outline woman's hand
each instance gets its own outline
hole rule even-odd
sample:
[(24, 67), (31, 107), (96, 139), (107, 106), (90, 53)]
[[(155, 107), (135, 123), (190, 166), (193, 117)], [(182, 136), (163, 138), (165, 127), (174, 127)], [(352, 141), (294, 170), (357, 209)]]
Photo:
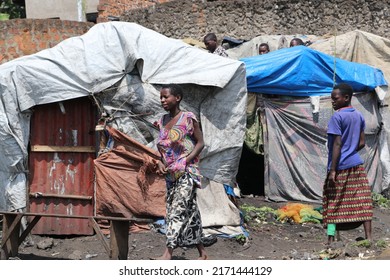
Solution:
[(159, 175), (165, 175), (167, 172), (167, 170), (164, 164), (160, 161), (158, 161), (157, 165), (157, 169), (156, 173)]

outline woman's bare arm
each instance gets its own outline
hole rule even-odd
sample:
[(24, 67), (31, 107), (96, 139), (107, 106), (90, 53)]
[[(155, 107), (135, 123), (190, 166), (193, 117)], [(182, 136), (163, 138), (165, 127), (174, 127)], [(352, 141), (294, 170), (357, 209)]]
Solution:
[(204, 147), (204, 142), (203, 135), (198, 122), (194, 120), (193, 122), (194, 130), (194, 136), (196, 143), (194, 148), (192, 152), (188, 155), (187, 154), (186, 161), (187, 163), (191, 162), (194, 158), (200, 154)]

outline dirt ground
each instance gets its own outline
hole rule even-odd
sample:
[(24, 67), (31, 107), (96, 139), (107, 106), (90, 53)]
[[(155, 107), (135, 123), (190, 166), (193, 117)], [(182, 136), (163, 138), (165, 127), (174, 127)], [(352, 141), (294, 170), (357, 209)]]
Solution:
[[(280, 223), (273, 215), (267, 215), (263, 221), (253, 213), (248, 213), (250, 218), (244, 226), (249, 233), (247, 240), (241, 237), (233, 238), (216, 238), (206, 248), (211, 260), (288, 260), (292, 259), (305, 260), (334, 259), (338, 260), (351, 259), (390, 259), (390, 209), (376, 206), (374, 210), (373, 229), (374, 242), (370, 245), (358, 241), (364, 237), (363, 226), (356, 229), (341, 232), (339, 241), (335, 242), (330, 248), (325, 248), (326, 233), (321, 224), (310, 223), (302, 224), (291, 222)], [(108, 256), (103, 246), (96, 235), (92, 236), (65, 237), (45, 236), (32, 235), (33, 244), (22, 244), (19, 249), (19, 256), (13, 259), (33, 260), (79, 259), (84, 260), (107, 260)], [(156, 257), (164, 251), (165, 238), (163, 234), (151, 230), (146, 232), (130, 234), (128, 259), (137, 260), (147, 260), (152, 257)], [(239, 205), (250, 205), (256, 207), (270, 207), (276, 210), (287, 203), (274, 203), (265, 201), (264, 197), (245, 197), (238, 200)], [(197, 258), (197, 250), (193, 248), (177, 248), (174, 253), (174, 260), (188, 260)]]

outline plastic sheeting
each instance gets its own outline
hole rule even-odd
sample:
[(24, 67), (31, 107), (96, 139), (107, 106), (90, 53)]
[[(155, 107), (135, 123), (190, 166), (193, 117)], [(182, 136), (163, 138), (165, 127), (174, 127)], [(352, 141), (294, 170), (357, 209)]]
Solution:
[(246, 69), (247, 82), (248, 92), (295, 96), (305, 96), (328, 95), (332, 90), (334, 83), (347, 82), (353, 87), (355, 92), (373, 90), (379, 86), (388, 85), (381, 70), (367, 65), (342, 60), (304, 46), (297, 46), (290, 48), (285, 48), (262, 55), (239, 59), (245, 63)]
[(347, 33), (316, 40), (310, 47), (311, 48), (344, 60), (365, 64), (381, 69), (384, 74), (387, 81), (390, 81), (390, 39), (385, 38), (374, 34), (358, 30), (347, 32)]
[[(271, 144), (265, 145), (265, 195), (272, 201), (298, 201), (319, 202), (322, 198), (323, 185), (326, 175), (328, 153), (326, 144), (327, 138), (327, 123), (333, 113), (330, 97), (321, 97), (320, 102), (321, 111), (314, 113), (310, 98), (296, 98), (292, 97), (280, 98), (273, 98), (263, 95), (259, 100), (259, 105), (264, 111), (266, 126), (265, 142)], [(381, 120), (377, 104), (377, 96), (373, 93), (359, 93), (352, 98), (352, 105), (363, 114), (366, 121), (366, 146), (360, 153), (364, 160), (370, 183), (374, 191), (379, 192), (383, 189), (383, 179), (378, 150), (378, 145), (381, 127)]]
[(242, 221), (241, 220), (240, 211), (230, 199), (226, 192), (224, 185), (207, 179), (203, 177), (202, 182), (203, 189), (197, 189), (197, 202), (202, 220), (202, 225), (205, 236), (214, 235), (222, 235), (226, 237), (230, 236), (234, 236), (245, 233), (241, 225)]
[(245, 69), (242, 62), (213, 55), (177, 40), (172, 39), (133, 23), (112, 22), (97, 24), (84, 35), (67, 39), (52, 48), (27, 56), (0, 65), (0, 155), (0, 210), (9, 210), (24, 207), (27, 188), (26, 174), (27, 170), (28, 144), (31, 108), (37, 105), (72, 99), (83, 96), (94, 96), (100, 109), (111, 117), (111, 125), (121, 129), (143, 144), (155, 148), (156, 131), (149, 126), (164, 113), (159, 102), (159, 85), (169, 83), (182, 84), (186, 90), (182, 109), (192, 109), (199, 118), (202, 126), (206, 146), (201, 155), (201, 172), (207, 178), (217, 182), (231, 184), (237, 172), (245, 130), (246, 88)]
[[(197, 190), (197, 201), (202, 219), (202, 226), (207, 227), (219, 227), (227, 225), (230, 226), (241, 226), (240, 211), (233, 203), (229, 198), (224, 188), (223, 184), (218, 183), (205, 179), (202, 180), (202, 185), (204, 188)], [(216, 208), (215, 205), (220, 205), (220, 207)]]

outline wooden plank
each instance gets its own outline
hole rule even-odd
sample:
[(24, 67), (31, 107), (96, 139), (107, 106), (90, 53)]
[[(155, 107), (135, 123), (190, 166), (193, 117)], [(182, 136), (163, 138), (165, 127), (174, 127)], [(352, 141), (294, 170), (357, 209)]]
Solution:
[(121, 221), (132, 221), (149, 223), (153, 222), (153, 219), (149, 218), (128, 217), (122, 217), (102, 216), (90, 216), (72, 215), (60, 214), (40, 213), (26, 212), (22, 213), (14, 212), (0, 211), (0, 214), (4, 214), (4, 215), (8, 214), (13, 215), (23, 214), (23, 216), (35, 216), (48, 217), (69, 218), (88, 219), (93, 218), (99, 220), (107, 220), (112, 221), (110, 220)]
[(2, 246), (4, 246), (9, 240), (13, 238), (13, 234), (17, 231), (17, 235), (19, 239), (20, 222), (23, 216), (20, 212), (15, 215), (4, 215), (3, 230), (2, 242)]
[[(129, 229), (130, 221), (136, 221), (151, 222), (151, 219), (130, 217), (131, 218), (119, 217), (89, 216), (63, 215), (59, 214), (33, 213), (21, 213), (0, 211), (3, 216), (3, 234), (0, 255), (0, 259), (8, 259), (8, 257), (17, 256), (19, 246), (37, 223), (41, 217), (75, 218), (87, 219), (91, 222), (94, 229), (108, 254), (110, 259), (126, 260), (128, 255), (128, 249)], [(104, 219), (110, 221), (110, 245), (108, 243), (95, 219)], [(23, 216), (34, 216), (33, 220), (30, 223), (20, 236), (20, 232), (21, 220)]]
[(23, 232), (19, 238), (19, 245), (24, 241), (27, 236), (38, 222), (40, 220), (41, 216), (35, 216), (31, 222), (29, 223), (27, 227)]
[(87, 153), (95, 153), (96, 151), (95, 147), (93, 146), (60, 146), (40, 145), (32, 145), (31, 147), (31, 151), (34, 152), (68, 152)]
[(121, 260), (127, 260), (128, 250), (129, 223), (129, 221), (116, 221), (112, 220), (110, 226), (110, 245), (111, 251), (109, 255), (110, 259)]
[(3, 253), (5, 254), (5, 258), (8, 259), (8, 257), (14, 257), (18, 255), (19, 239), (20, 227), (20, 223), (23, 216), (22, 212), (17, 214), (18, 215), (4, 215), (3, 226), (3, 231), (2, 244), (1, 248)]
[(30, 197), (39, 198), (63, 198), (68, 199), (87, 200), (92, 200), (93, 197), (91, 196), (73, 195), (68, 195), (64, 194), (62, 195), (56, 194), (52, 194), (36, 192), (34, 193), (30, 193), (29, 195)]
[(95, 219), (91, 218), (89, 219), (96, 233), (100, 240), (103, 244), (104, 247), (108, 255), (110, 255), (110, 246), (107, 241), (100, 228)]

